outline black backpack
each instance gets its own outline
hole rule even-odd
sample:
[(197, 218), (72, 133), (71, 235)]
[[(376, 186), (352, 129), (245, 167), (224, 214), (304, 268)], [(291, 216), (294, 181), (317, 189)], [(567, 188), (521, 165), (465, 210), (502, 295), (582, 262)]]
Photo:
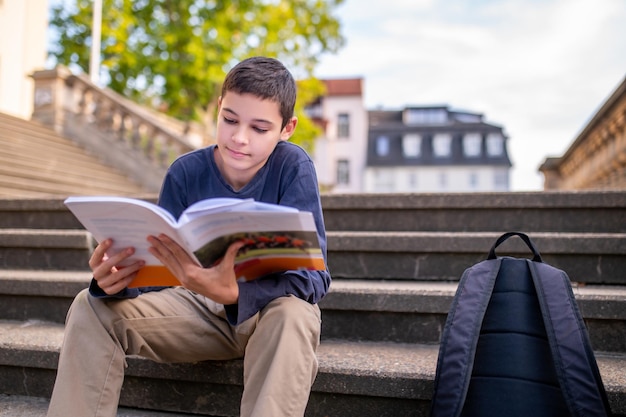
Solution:
[[(525, 233), (509, 232), (497, 239), (486, 259), (467, 269), (462, 275), (446, 321), (439, 350), (430, 417), (505, 417), (584, 416), (604, 417), (610, 415), (610, 408), (585, 325), (575, 300), (569, 278), (565, 272), (544, 263), (534, 244)], [(532, 251), (532, 260), (496, 256), (495, 248), (510, 237), (515, 235), (520, 237)]]

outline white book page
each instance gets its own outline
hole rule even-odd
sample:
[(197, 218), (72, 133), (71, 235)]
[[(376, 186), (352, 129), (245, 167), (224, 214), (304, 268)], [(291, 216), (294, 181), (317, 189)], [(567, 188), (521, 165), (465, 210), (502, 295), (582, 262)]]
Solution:
[(201, 200), (191, 205), (183, 212), (178, 220), (179, 224), (184, 224), (199, 217), (213, 213), (219, 212), (240, 211), (252, 208), (255, 203), (253, 199), (221, 198), (213, 198), (211, 199)]
[(114, 197), (71, 197), (66, 200), (67, 206), (99, 243), (108, 238), (113, 238), (113, 245), (108, 254), (109, 256), (127, 247), (134, 247), (136, 251), (134, 256), (126, 260), (125, 265), (140, 259), (144, 260), (149, 265), (157, 265), (161, 263), (148, 252), (149, 245), (146, 240), (147, 236), (163, 233), (180, 243), (182, 242), (178, 235), (173, 217), (170, 213), (160, 207), (146, 201)]

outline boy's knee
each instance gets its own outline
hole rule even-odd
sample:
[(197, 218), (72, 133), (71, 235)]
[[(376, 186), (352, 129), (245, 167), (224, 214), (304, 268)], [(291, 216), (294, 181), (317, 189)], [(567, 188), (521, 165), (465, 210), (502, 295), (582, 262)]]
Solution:
[(89, 297), (90, 297), (88, 289), (83, 289), (76, 295), (70, 306), (66, 319), (67, 320), (74, 311), (83, 310), (89, 307)]
[(309, 303), (294, 296), (288, 296), (275, 299), (261, 312), (260, 321), (264, 321), (277, 328), (289, 331), (295, 331), (311, 333), (317, 337), (320, 333), (321, 321), (320, 311), (318, 306)]
[(88, 289), (82, 289), (75, 297), (68, 311), (66, 318), (66, 325), (82, 323), (85, 325), (90, 325), (103, 314), (100, 310), (103, 303), (102, 299), (95, 298), (91, 296)]

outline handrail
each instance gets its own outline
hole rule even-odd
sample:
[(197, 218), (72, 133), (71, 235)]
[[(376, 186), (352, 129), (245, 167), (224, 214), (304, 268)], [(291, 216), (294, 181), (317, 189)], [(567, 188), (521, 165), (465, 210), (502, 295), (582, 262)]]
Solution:
[[(100, 137), (126, 145), (136, 151), (151, 163), (160, 168), (166, 168), (177, 156), (211, 142), (211, 138), (206, 135), (199, 124), (180, 121), (137, 104), (110, 89), (97, 86), (84, 74), (74, 74), (63, 65), (50, 70), (37, 71), (31, 75), (35, 82), (35, 93), (33, 118), (49, 125), (59, 132), (76, 132), (83, 128), (97, 128)], [(65, 125), (72, 122), (71, 130)], [(86, 135), (89, 130), (85, 129)]]

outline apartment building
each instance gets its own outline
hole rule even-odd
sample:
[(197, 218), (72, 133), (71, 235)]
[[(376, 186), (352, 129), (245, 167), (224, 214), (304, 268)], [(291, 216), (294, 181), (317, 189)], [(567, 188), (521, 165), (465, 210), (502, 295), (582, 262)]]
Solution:
[(377, 193), (388, 192), (472, 192), (509, 191), (511, 162), (507, 150), (507, 137), (501, 126), (485, 122), (483, 114), (452, 110), (447, 106), (412, 106), (399, 110), (379, 110), (369, 111), (369, 126), (364, 191)]

